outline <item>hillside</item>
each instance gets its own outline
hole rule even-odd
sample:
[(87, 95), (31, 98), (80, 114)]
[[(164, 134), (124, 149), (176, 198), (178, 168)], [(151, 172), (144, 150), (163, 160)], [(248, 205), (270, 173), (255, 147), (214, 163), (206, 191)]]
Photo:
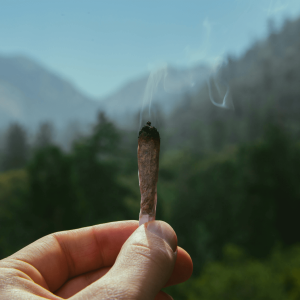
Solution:
[(29, 127), (33, 127), (42, 121), (52, 121), (59, 127), (64, 125), (68, 122), (75, 119), (81, 121), (90, 122), (94, 119), (95, 111), (99, 108), (99, 104), (91, 99), (84, 95), (70, 83), (52, 72), (43, 67), (36, 62), (26, 57), (20, 56), (0, 56), (0, 126), (2, 127), (13, 121), (17, 121)]
[[(217, 82), (226, 82), (230, 88), (230, 95), (235, 107), (235, 111), (223, 109), (214, 106), (211, 102), (207, 86), (202, 87), (196, 95), (186, 95), (167, 123), (177, 135), (171, 137), (170, 143), (177, 147), (190, 147), (196, 151), (205, 151), (211, 149), (220, 149), (225, 145), (251, 141), (261, 137), (266, 128), (266, 124), (271, 122), (283, 128), (296, 136), (300, 136), (300, 55), (300, 18), (293, 21), (287, 20), (281, 30), (270, 32), (269, 38), (257, 42), (245, 52), (243, 56), (238, 58), (229, 56), (227, 65), (221, 69), (217, 77)], [(221, 101), (216, 85), (212, 84), (212, 89), (211, 93), (216, 100)]]

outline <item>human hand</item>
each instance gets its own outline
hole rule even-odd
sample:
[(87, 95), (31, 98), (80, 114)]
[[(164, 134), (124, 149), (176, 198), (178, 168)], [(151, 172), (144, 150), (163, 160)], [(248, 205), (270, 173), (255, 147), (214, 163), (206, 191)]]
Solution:
[(186, 280), (192, 275), (192, 262), (190, 256), (181, 248), (177, 246), (177, 238), (175, 232), (167, 223), (160, 221), (153, 221), (139, 227), (137, 221), (123, 221), (98, 225), (74, 230), (55, 233), (40, 239), (7, 258), (0, 261), (0, 300), (23, 299), (48, 299), (59, 300), (69, 298), (73, 300), (94, 299), (104, 299), (161, 300), (172, 299), (170, 296), (160, 290), (166, 286), (177, 284)]

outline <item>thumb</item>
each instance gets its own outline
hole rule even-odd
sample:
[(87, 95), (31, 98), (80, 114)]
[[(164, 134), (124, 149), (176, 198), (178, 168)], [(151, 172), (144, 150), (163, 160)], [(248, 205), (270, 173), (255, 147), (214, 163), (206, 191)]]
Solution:
[(82, 294), (82, 299), (114, 299), (153, 300), (160, 290), (164, 287), (171, 275), (175, 264), (177, 253), (177, 238), (175, 233), (171, 226), (164, 222), (160, 221), (151, 221), (139, 227), (129, 238), (123, 246), (114, 265), (105, 276), (85, 289), (77, 295)]

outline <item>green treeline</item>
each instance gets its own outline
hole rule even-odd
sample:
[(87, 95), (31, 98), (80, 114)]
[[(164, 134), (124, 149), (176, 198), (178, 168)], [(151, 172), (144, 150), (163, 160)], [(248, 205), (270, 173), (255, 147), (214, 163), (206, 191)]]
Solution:
[(130, 212), (130, 207), (126, 204), (125, 199), (129, 199), (132, 194), (126, 186), (119, 182), (120, 164), (121, 159), (118, 159), (116, 153), (121, 152), (119, 145), (119, 134), (113, 124), (107, 121), (103, 114), (99, 114), (98, 122), (94, 127), (90, 136), (83, 137), (75, 142), (71, 151), (66, 153), (55, 145), (48, 145), (35, 149), (24, 170), (13, 170), (2, 174), (0, 180), (0, 225), (1, 229), (0, 256), (4, 257), (23, 246), (43, 236), (56, 231), (71, 229), (99, 223), (128, 219), (132, 216)]
[[(217, 80), (227, 82), (231, 88), (230, 95), (235, 107), (235, 111), (221, 109), (211, 104), (207, 87), (203, 87), (197, 94), (187, 95), (180, 106), (168, 117), (162, 117), (161, 136), (161, 153), (159, 177), (157, 218), (167, 221), (177, 232), (179, 244), (191, 254), (194, 262), (194, 276), (189, 282), (169, 289), (175, 299), (229, 300), (248, 299), (267, 300), (300, 299), (300, 100), (300, 20), (287, 21), (280, 32), (270, 32), (268, 39), (257, 43), (240, 59), (229, 58), (228, 64), (221, 69)], [(12, 124), (1, 143), (0, 176), (0, 258), (7, 256), (40, 237), (53, 232), (119, 220), (139, 218), (139, 193), (136, 152), (137, 144), (137, 133), (117, 128), (100, 112), (91, 131), (77, 138), (70, 149), (66, 150), (55, 144), (50, 123), (42, 124), (34, 142), (29, 142), (25, 129), (20, 124)], [(218, 97), (218, 89), (215, 85), (212, 92)]]
[[(186, 151), (165, 151), (162, 156), (158, 189), (158, 218), (169, 222), (177, 232), (180, 245), (190, 253), (194, 262), (194, 279), (170, 291), (174, 296), (178, 295), (184, 299), (197, 299), (197, 294), (208, 300), (224, 295), (228, 295), (227, 299), (238, 299), (247, 295), (248, 299), (299, 299), (288, 295), (300, 295), (300, 252), (296, 246), (300, 241), (300, 220), (298, 215), (300, 207), (300, 143), (275, 125), (271, 125), (265, 130), (264, 138), (253, 143), (228, 148), (219, 152), (200, 157)], [(2, 258), (44, 235), (57, 231), (71, 229), (100, 223), (126, 219), (137, 219), (139, 211), (139, 195), (135, 149), (130, 152), (122, 143), (121, 138), (125, 133), (118, 130), (101, 115), (91, 135), (78, 140), (70, 152), (66, 153), (56, 146), (50, 145), (36, 150), (24, 169), (3, 172), (0, 177), (0, 226), (1, 230), (0, 249)]]

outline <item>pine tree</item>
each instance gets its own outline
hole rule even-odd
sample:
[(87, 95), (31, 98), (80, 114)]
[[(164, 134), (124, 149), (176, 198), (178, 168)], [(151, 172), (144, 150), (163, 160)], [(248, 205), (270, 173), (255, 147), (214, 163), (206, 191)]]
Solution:
[(8, 129), (4, 141), (4, 147), (2, 157), (1, 169), (5, 171), (12, 169), (18, 169), (24, 167), (27, 161), (29, 152), (29, 146), (27, 140), (27, 134), (25, 129), (21, 125), (17, 123), (12, 123)]
[(36, 148), (39, 149), (45, 148), (53, 144), (54, 133), (54, 129), (53, 125), (49, 122), (45, 122), (40, 125), (36, 136), (35, 145)]

